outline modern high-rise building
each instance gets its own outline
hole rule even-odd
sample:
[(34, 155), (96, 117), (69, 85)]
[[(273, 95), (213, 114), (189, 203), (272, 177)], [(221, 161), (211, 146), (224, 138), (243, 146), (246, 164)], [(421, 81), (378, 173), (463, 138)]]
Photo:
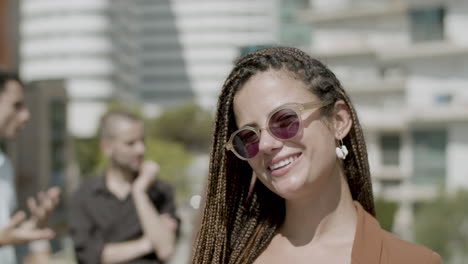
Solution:
[(468, 136), (468, 48), (468, 38), (465, 32), (468, 25), (468, 3), (461, 1), (411, 1), (313, 0), (311, 9), (302, 13), (299, 17), (313, 25), (314, 31), (310, 53), (322, 59), (336, 73), (356, 105), (366, 136), (375, 191), (377, 195), (401, 203), (396, 218), (395, 232), (411, 240), (411, 234), (414, 208), (419, 202), (434, 197), (440, 188), (450, 191), (468, 186)]
[(112, 81), (114, 66), (111, 60), (112, 43), (109, 37), (110, 26), (108, 12), (110, 2), (106, 0), (87, 0), (68, 2), (57, 0), (22, 0), (21, 5), (21, 32), (20, 71), (25, 81), (35, 81), (57, 79), (63, 79), (70, 99), (68, 106), (68, 130), (75, 136), (87, 137), (94, 134), (99, 116), (105, 109), (105, 102), (118, 94)]
[(195, 100), (206, 108), (213, 107), (224, 80), (228, 73), (241, 48), (245, 46), (271, 44), (276, 42), (275, 6), (272, 1), (260, 0), (251, 1), (247, 0), (234, 1), (230, 0), (203, 0), (199, 1), (181, 0), (148, 1), (144, 0), (131, 1), (119, 0), (117, 5), (113, 3), (111, 17), (113, 25), (120, 25), (112, 30), (116, 50), (114, 59), (118, 59), (116, 76), (119, 85), (137, 87), (140, 99), (148, 108), (180, 103), (187, 100)]
[(269, 45), (276, 43), (277, 29), (275, 1), (261, 0), (203, 0), (199, 1), (179, 0), (152, 1), (148, 0), (85, 0), (67, 4), (59, 0), (23, 0), (21, 6), (21, 73), (27, 81), (50, 79), (64, 79), (70, 101), (68, 115), (70, 132), (76, 136), (87, 137), (95, 132), (98, 117), (105, 109), (105, 104), (108, 100), (117, 98), (126, 102), (139, 103), (147, 110), (156, 110), (168, 105), (178, 104), (188, 100), (195, 100), (206, 108), (214, 106), (223, 81), (242, 47), (252, 45)]
[[(171, 0), (171, 7), (176, 15), (176, 27), (179, 31), (179, 40), (183, 50), (183, 56), (185, 60), (188, 77), (198, 102), (206, 107), (214, 106), (224, 80), (231, 69), (234, 61), (239, 55), (239, 49), (245, 46), (256, 45), (270, 45), (277, 42), (276, 1), (262, 0), (203, 0), (199, 1), (181, 0)], [(164, 55), (160, 53), (155, 57)]]
[(311, 42), (312, 28), (310, 25), (303, 23), (297, 19), (297, 13), (310, 8), (310, 0), (277, 0), (278, 7), (276, 15), (278, 20), (278, 42), (280, 45), (296, 47), (302, 49), (309, 49)]
[(180, 32), (176, 24), (177, 15), (173, 8), (173, 4), (168, 0), (154, 1), (138, 0), (134, 1), (116, 0), (109, 6), (111, 26), (110, 35), (112, 42), (112, 59), (115, 66), (114, 82), (117, 87), (128, 94), (133, 96), (133, 100), (141, 101), (145, 105), (150, 105), (162, 107), (194, 99), (192, 86), (188, 78), (186, 64), (180, 37)]

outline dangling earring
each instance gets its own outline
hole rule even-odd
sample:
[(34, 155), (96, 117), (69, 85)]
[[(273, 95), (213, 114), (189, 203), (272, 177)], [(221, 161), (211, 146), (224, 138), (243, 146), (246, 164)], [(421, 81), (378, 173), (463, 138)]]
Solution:
[(247, 198), (248, 200), (251, 195), (253, 191), (256, 181), (257, 178), (255, 172), (253, 172), (252, 175), (251, 181), (249, 187), (248, 196), (247, 194)]
[(348, 152), (347, 148), (344, 144), (341, 138), (340, 141), (341, 145), (338, 147), (336, 147), (336, 153), (337, 157), (343, 160), (345, 159), (349, 152)]

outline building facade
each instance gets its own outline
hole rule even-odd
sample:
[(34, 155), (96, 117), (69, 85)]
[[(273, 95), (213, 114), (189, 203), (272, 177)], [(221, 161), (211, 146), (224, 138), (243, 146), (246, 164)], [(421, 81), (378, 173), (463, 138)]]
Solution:
[(48, 79), (64, 79), (70, 101), (68, 112), (69, 130), (74, 136), (89, 137), (95, 132), (99, 116), (105, 111), (107, 101), (114, 99), (142, 105), (148, 113), (158, 112), (160, 108), (190, 100), (195, 100), (206, 108), (213, 107), (223, 81), (238, 54), (239, 48), (248, 45), (273, 44), (276, 39), (275, 1), (259, 0), (252, 1), (212, 0), (194, 1), (184, 0), (167, 0), (161, 1), (139, 0), (132, 1), (118, 0), (86, 0), (71, 4), (58, 0), (23, 0), (21, 6), (21, 72), (27, 82)]
[(140, 40), (142, 49), (139, 55), (141, 63), (139, 72), (142, 73), (141, 98), (147, 106), (176, 102), (180, 102), (188, 98), (194, 99), (205, 108), (211, 108), (215, 106), (217, 97), (234, 61), (239, 54), (239, 49), (244, 46), (269, 44), (276, 43), (276, 10), (275, 1), (261, 0), (252, 1), (248, 0), (233, 1), (229, 0), (202, 0), (198, 1), (182, 0), (169, 0), (165, 1), (142, 1), (136, 9), (140, 19), (139, 28), (142, 33)]
[(299, 14), (300, 19), (313, 25), (314, 30), (311, 54), (320, 58), (336, 73), (355, 104), (366, 135), (373, 181), (376, 195), (398, 202), (400, 206), (395, 219), (395, 232), (411, 240), (414, 208), (421, 201), (435, 197), (440, 189), (451, 191), (468, 186), (468, 137), (468, 71), (468, 40), (464, 30), (468, 25), (468, 4), (462, 1), (423, 1), (413, 0), (401, 1), (311, 0), (311, 9)]
[(23, 0), (21, 4), (21, 22), (20, 71), (25, 81), (35, 81), (57, 79), (63, 79), (70, 99), (68, 107), (68, 129), (74, 136), (85, 137), (94, 135), (99, 115), (105, 111), (106, 101), (118, 94), (112, 81), (114, 67), (110, 58), (112, 49), (109, 33), (109, 19), (108, 15), (109, 1), (105, 0), (86, 0), (70, 3), (57, 0)]

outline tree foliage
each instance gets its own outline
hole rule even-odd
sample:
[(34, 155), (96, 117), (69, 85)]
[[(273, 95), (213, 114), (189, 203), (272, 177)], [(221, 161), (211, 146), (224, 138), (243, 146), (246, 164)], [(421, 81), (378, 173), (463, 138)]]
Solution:
[(376, 213), (376, 217), (380, 224), (382, 228), (388, 231), (388, 232), (392, 232), (393, 228), (394, 221), (395, 215), (398, 209), (398, 204), (397, 202), (389, 201), (379, 197), (375, 201)]
[(145, 140), (146, 148), (146, 157), (157, 162), (160, 166), (160, 175), (158, 176), (170, 183), (176, 188), (176, 194), (179, 199), (184, 199), (189, 195), (190, 189), (188, 177), (190, 177), (187, 171), (187, 167), (189, 166), (192, 157), (191, 155), (182, 144), (175, 142), (171, 142), (155, 138), (149, 137)]
[(461, 190), (450, 195), (444, 194), (429, 202), (422, 204), (416, 212), (415, 219), (415, 237), (417, 242), (427, 246), (440, 254), (447, 263), (465, 263), (464, 260), (468, 259), (468, 190)]
[(190, 151), (207, 152), (211, 141), (212, 128), (213, 118), (211, 113), (202, 109), (195, 103), (190, 102), (183, 105), (166, 109), (159, 117), (149, 121), (148, 133), (157, 138), (180, 143), (187, 147)]
[(88, 138), (79, 138), (75, 137), (73, 141), (74, 141), (74, 148), (75, 156), (79, 166), (81, 175), (84, 179), (85, 178), (95, 175), (98, 172), (100, 164), (104, 157), (100, 150), (99, 145), (99, 139), (95, 136)]

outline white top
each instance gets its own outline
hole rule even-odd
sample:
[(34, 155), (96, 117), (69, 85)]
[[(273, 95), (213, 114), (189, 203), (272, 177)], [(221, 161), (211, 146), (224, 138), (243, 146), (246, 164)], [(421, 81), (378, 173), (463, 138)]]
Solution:
[[(16, 209), (16, 195), (13, 169), (10, 161), (8, 157), (4, 153), (0, 151), (0, 228), (6, 225), (9, 221), (13, 211)], [(16, 264), (16, 257), (14, 247), (10, 246), (0, 246), (0, 263), (5, 264)]]

